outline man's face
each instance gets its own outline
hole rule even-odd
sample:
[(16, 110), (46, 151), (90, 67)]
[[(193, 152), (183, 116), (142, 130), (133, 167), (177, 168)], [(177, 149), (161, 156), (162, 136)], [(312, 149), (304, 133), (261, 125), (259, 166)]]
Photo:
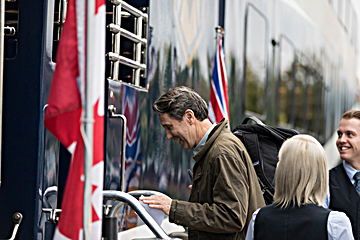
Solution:
[(353, 166), (359, 166), (360, 162), (360, 119), (354, 118), (349, 119), (342, 119), (339, 125), (338, 134), (338, 138), (336, 142), (337, 147), (340, 154), (341, 159), (345, 160), (349, 165), (356, 169), (357, 168)]
[(167, 139), (170, 140), (172, 139), (179, 142), (183, 147), (185, 150), (189, 149), (193, 149), (196, 145), (195, 135), (195, 131), (194, 129), (188, 120), (185, 116), (186, 114), (184, 116), (183, 121), (179, 121), (172, 118), (166, 113), (162, 114), (159, 114), (159, 118), (162, 125), (165, 128), (166, 132)]

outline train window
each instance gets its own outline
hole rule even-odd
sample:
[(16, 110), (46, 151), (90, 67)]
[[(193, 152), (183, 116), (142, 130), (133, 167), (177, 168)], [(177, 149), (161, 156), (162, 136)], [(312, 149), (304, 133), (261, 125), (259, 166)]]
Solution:
[(307, 73), (305, 89), (304, 98), (305, 115), (304, 116), (303, 127), (305, 131), (313, 135), (314, 135), (314, 131), (312, 124), (311, 124), (314, 117), (314, 113), (315, 95), (314, 97), (315, 89), (315, 70), (310, 67), (311, 68), (307, 68)]
[(330, 70), (330, 79), (329, 83), (331, 87), (330, 86), (330, 90), (328, 93), (328, 100), (327, 102), (328, 106), (326, 114), (327, 114), (327, 124), (326, 135), (326, 139), (330, 138), (332, 134), (335, 129), (336, 124), (335, 123), (335, 117), (336, 119), (335, 113), (337, 109), (338, 102), (336, 93), (337, 89), (337, 83), (336, 79), (338, 79), (337, 69), (335, 65), (332, 62), (330, 65), (331, 69)]
[(324, 127), (325, 119), (325, 113), (324, 108), (325, 110), (325, 103), (324, 105), (325, 99), (325, 85), (323, 77), (320, 74), (317, 79), (316, 86), (316, 104), (315, 111), (316, 115), (315, 119), (317, 119), (315, 122), (315, 128), (314, 130), (317, 135), (318, 139), (321, 143), (325, 143), (325, 125)]
[(278, 97), (278, 121), (283, 124), (289, 124), (291, 117), (291, 100), (293, 83), (295, 52), (294, 48), (291, 42), (286, 38), (283, 35), (280, 39), (280, 73), (277, 91)]
[[(341, 119), (340, 117), (340, 113), (343, 112), (343, 106), (344, 100), (343, 96), (344, 88), (344, 84), (339, 84), (345, 82), (344, 80), (343, 82), (343, 74), (342, 67), (339, 67), (338, 70), (338, 76), (336, 79), (337, 81), (335, 87), (336, 85), (336, 103), (337, 101), (336, 110), (336, 119)], [(335, 125), (337, 125), (336, 123)]]
[(304, 118), (306, 114), (305, 112), (306, 96), (306, 91), (305, 91), (307, 79), (308, 71), (308, 64), (306, 60), (303, 56), (299, 54), (297, 57), (296, 67), (295, 82), (294, 96), (295, 104), (295, 127), (301, 131), (301, 132), (304, 131), (304, 123), (305, 119)]
[(333, 105), (332, 101), (333, 99), (331, 95), (332, 89), (333, 87), (331, 82), (332, 74), (332, 67), (333, 67), (330, 61), (328, 56), (324, 55), (324, 74), (323, 78), (324, 90), (324, 120), (323, 124), (324, 126), (324, 130), (323, 135), (324, 133), (324, 139), (326, 140), (330, 138), (332, 133), (331, 132), (331, 125), (334, 120), (331, 116), (331, 110), (333, 109)]
[(267, 53), (266, 37), (267, 29), (267, 20), (262, 14), (251, 6), (249, 6), (246, 22), (245, 45), (245, 77), (244, 81), (245, 101), (245, 110), (260, 115), (264, 115), (265, 105), (265, 92), (267, 73), (266, 75), (267, 63), (266, 57)]
[(325, 87), (323, 79), (323, 78), (320, 74), (316, 73), (312, 75), (314, 81), (313, 84), (313, 95), (312, 100), (313, 98), (312, 107), (313, 116), (309, 121), (309, 129), (308, 127), (309, 132), (315, 136), (321, 143), (325, 142), (324, 130), (325, 132), (324, 123), (325, 120), (324, 115), (324, 107)]
[(317, 130), (315, 124), (316, 126), (317, 121), (315, 121), (317, 113), (317, 108), (318, 100), (319, 102), (318, 96), (320, 93), (317, 88), (318, 87), (317, 82), (317, 78), (315, 69), (309, 67), (308, 74), (306, 88), (306, 111), (304, 123), (304, 129), (307, 129), (307, 132), (315, 136), (315, 138), (317, 134), (316, 132)]

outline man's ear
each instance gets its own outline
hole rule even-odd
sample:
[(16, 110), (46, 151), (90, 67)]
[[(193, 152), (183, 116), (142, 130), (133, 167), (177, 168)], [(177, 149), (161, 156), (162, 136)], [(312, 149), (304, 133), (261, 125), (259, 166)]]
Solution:
[(185, 121), (186, 121), (192, 125), (193, 124), (195, 120), (195, 116), (193, 111), (191, 109), (187, 109), (185, 112), (184, 117), (185, 117)]

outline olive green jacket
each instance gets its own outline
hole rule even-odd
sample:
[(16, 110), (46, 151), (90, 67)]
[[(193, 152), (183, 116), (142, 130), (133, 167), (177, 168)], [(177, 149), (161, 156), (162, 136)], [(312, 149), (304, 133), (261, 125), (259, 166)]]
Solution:
[(245, 239), (247, 227), (251, 219), (252, 213), (257, 209), (265, 205), (256, 174), (249, 156), (244, 146), (237, 137), (227, 130), (227, 120), (223, 119), (210, 133), (206, 143), (194, 157), (195, 163), (193, 170), (194, 178), (192, 188), (190, 195), (189, 202), (176, 200), (172, 201), (169, 217), (169, 221), (189, 228), (189, 240), (198, 239), (214, 239), (218, 240), (233, 239)]

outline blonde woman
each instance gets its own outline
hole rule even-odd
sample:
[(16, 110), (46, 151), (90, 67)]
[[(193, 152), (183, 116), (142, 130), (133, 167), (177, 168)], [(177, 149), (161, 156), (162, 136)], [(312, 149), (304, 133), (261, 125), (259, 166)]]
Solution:
[(334, 239), (353, 240), (353, 236), (350, 221), (344, 213), (325, 209), (322, 205), (327, 193), (328, 181), (328, 177), (327, 161), (324, 149), (316, 139), (308, 135), (297, 135), (284, 142), (279, 152), (279, 161), (275, 175), (275, 190), (274, 201), (271, 205), (261, 208), (254, 212), (247, 233), (246, 240), (276, 240), (319, 240)]

